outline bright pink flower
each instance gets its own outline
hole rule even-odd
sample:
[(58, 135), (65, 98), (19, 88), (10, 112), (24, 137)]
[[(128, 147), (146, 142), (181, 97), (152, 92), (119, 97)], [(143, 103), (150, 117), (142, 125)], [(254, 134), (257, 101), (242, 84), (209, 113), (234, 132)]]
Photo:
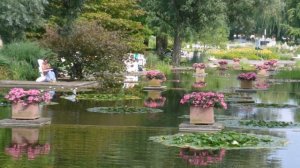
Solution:
[(203, 108), (216, 107), (221, 107), (225, 109), (227, 109), (227, 105), (224, 100), (224, 95), (222, 94), (211, 92), (192, 92), (192, 93), (184, 95), (182, 99), (180, 101), (181, 104), (190, 104), (194, 106), (198, 106)]

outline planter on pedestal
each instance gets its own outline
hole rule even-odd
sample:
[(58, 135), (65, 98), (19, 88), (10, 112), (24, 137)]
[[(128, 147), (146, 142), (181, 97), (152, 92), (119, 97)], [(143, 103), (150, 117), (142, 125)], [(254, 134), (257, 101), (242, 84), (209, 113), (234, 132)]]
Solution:
[(252, 89), (253, 85), (253, 81), (251, 80), (240, 80), (240, 88), (243, 89)]
[(26, 120), (31, 120), (40, 118), (40, 108), (38, 103), (29, 104), (24, 106), (22, 103), (12, 103), (12, 117), (10, 118), (15, 119)]
[(161, 83), (162, 81), (158, 79), (150, 79), (152, 80), (148, 80), (148, 86), (153, 87), (160, 87), (161, 85)]
[(213, 107), (206, 108), (202, 108), (197, 106), (191, 106), (190, 109), (190, 123), (193, 124), (214, 124), (214, 112)]

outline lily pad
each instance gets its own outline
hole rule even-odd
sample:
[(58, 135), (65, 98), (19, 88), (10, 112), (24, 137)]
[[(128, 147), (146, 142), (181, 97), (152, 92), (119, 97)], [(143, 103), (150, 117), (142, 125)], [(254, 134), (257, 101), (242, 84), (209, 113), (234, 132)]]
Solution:
[(234, 128), (251, 129), (263, 129), (280, 128), (300, 128), (300, 124), (298, 123), (287, 122), (279, 121), (273, 121), (255, 120), (227, 120), (225, 121), (221, 121), (224, 125), (226, 127)]
[(285, 104), (272, 104), (256, 103), (248, 103), (246, 104), (230, 104), (233, 106), (244, 106), (242, 107), (248, 106), (262, 108), (297, 108), (299, 107), (295, 105)]
[(283, 146), (287, 143), (285, 139), (277, 137), (265, 135), (260, 135), (244, 133), (240, 133), (231, 131), (222, 131), (215, 133), (192, 133), (180, 134), (170, 135), (158, 136), (150, 137), (150, 140), (155, 141), (153, 142), (161, 143), (168, 146), (174, 146), (182, 148), (187, 147), (194, 149), (248, 149), (269, 148), (273, 148)]
[(139, 97), (131, 95), (111, 94), (78, 94), (76, 97), (76, 99), (81, 100), (85, 100), (102, 101), (110, 101), (127, 100), (133, 100), (142, 99)]
[(163, 110), (159, 109), (143, 107), (95, 107), (93, 108), (89, 108), (86, 110), (90, 112), (105, 113), (126, 113), (124, 114), (131, 113), (156, 113), (163, 112)]

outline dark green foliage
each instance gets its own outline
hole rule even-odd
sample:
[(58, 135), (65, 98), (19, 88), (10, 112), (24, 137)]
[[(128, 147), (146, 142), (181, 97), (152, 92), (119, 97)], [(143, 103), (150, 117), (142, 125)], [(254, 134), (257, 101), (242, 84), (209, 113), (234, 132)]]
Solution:
[(140, 99), (139, 97), (135, 96), (120, 94), (80, 94), (75, 97), (79, 100), (85, 100), (102, 101), (110, 101), (127, 100), (133, 100)]
[(247, 120), (245, 121), (241, 120), (240, 123), (242, 125), (258, 127), (276, 128), (281, 127), (285, 127), (292, 126), (295, 125), (291, 122), (275, 121), (271, 121), (255, 120)]
[(53, 54), (50, 50), (46, 50), (40, 47), (37, 43), (33, 42), (15, 42), (17, 43), (12, 43), (7, 45), (1, 50), (0, 51), (0, 63), (2, 67), (5, 67), (7, 75), (8, 79), (21, 80), (34, 80), (38, 77), (40, 76), (38, 70), (38, 65), (37, 60), (48, 56), (53, 56)]
[(152, 113), (163, 112), (163, 110), (151, 108), (141, 107), (130, 107), (124, 106), (126, 107), (96, 107), (87, 109), (87, 111), (91, 112), (108, 113)]
[(40, 27), (42, 24), (42, 20), (43, 22), (42, 16), (44, 12), (44, 7), (47, 3), (47, 0), (36, 0), (32, 1), (24, 0), (1, 0), (0, 3), (0, 34), (4, 42), (10, 42), (14, 40), (19, 40), (24, 38), (25, 36), (25, 31), (28, 30)]
[(57, 33), (59, 29), (48, 29), (43, 39), (43, 43), (57, 53), (59, 58), (64, 58), (66, 61), (60, 66), (65, 66), (72, 78), (83, 79), (83, 78), (94, 77), (96, 76), (95, 72), (99, 73), (108, 72), (113, 73), (122, 71), (124, 67), (123, 61), (127, 52), (127, 45), (122, 38), (121, 34), (118, 32), (114, 32), (108, 31), (103, 28), (95, 22), (77, 22), (74, 26), (71, 33), (66, 36), (61, 36)]
[(254, 148), (265, 147), (276, 144), (274, 147), (278, 147), (277, 145), (282, 144), (286, 143), (282, 139), (274, 138), (276, 137), (257, 135), (251, 134), (241, 133), (230, 131), (223, 131), (215, 133), (200, 133), (178, 134), (168, 136), (164, 136), (150, 137), (150, 139), (156, 142), (162, 143), (166, 145), (181, 147), (188, 147), (198, 149), (218, 149), (223, 148), (227, 149), (248, 148)]

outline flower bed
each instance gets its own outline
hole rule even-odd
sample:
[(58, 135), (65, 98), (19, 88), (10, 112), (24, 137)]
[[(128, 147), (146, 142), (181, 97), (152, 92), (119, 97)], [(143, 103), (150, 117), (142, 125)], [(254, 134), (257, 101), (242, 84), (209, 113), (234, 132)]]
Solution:
[(216, 107), (221, 107), (225, 109), (227, 109), (227, 105), (224, 100), (224, 95), (222, 94), (211, 92), (193, 92), (189, 94), (185, 94), (181, 100), (180, 101), (181, 104), (187, 104), (203, 108)]

